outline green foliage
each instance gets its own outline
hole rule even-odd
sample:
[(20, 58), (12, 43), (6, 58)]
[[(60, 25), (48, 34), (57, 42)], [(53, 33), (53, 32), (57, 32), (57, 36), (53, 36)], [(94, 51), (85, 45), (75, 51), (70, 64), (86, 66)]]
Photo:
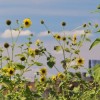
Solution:
[[(14, 40), (13, 36), (12, 38), (12, 42), (10, 45), (7, 43), (4, 44), (4, 48), (0, 46), (0, 66), (1, 64), (0, 73), (0, 86), (1, 84), (0, 93), (0, 100), (99, 100), (100, 96), (100, 65), (96, 65), (92, 70), (92, 81), (83, 79), (81, 73), (76, 69), (79, 69), (84, 66), (84, 61), (82, 57), (81, 56), (81, 47), (84, 46), (84, 42), (91, 42), (91, 41), (88, 37), (88, 36), (91, 32), (90, 27), (91, 26), (93, 25), (89, 22), (88, 24), (81, 25), (84, 30), (84, 34), (78, 35), (76, 30), (76, 34), (65, 35), (66, 31), (64, 29), (66, 25), (66, 22), (62, 22), (62, 25), (63, 29), (62, 34), (57, 33), (57, 34), (52, 33), (52, 31), (50, 31), (46, 24), (42, 19), (41, 24), (44, 25), (50, 35), (56, 40), (58, 44), (52, 48), (58, 55), (60, 52), (60, 56), (57, 56), (53, 55), (53, 52), (49, 52), (48, 48), (45, 47), (43, 41), (39, 40), (39, 39), (35, 41), (35, 44), (33, 41), (33, 36), (34, 35), (30, 34), (27, 39), (27, 42), (19, 45), (18, 47), (17, 44), (16, 44), (18, 40), (19, 36), (23, 30), (24, 29), (29, 27), (33, 24), (29, 18), (27, 18), (22, 21), (21, 25), (17, 19), (16, 23), (18, 27), (13, 30), (20, 32), (19, 33), (16, 39)], [(57, 71), (55, 75), (51, 76), (48, 75), (48, 68), (50, 69), (55, 68), (56, 72)], [(93, 43), (90, 48), (91, 49), (95, 46), (100, 43), (100, 38), (97, 38)], [(32, 73), (32, 80), (29, 79), (24, 76), (27, 72)], [(11, 31), (11, 37), (12, 35), (11, 22), (9, 19), (6, 23), (10, 27)], [(31, 67), (34, 71), (34, 66), (40, 69), (36, 73), (32, 72)], [(94, 24), (96, 25), (92, 26), (98, 30), (97, 32), (99, 32), (99, 24)], [(75, 73), (69, 72), (70, 67), (73, 71), (74, 69)], [(17, 53), (15, 55), (15, 48), (19, 49)], [(88, 73), (86, 74), (90, 75), (90, 69), (87, 69)], [(61, 68), (55, 67), (58, 66), (57, 63), (59, 63)], [(58, 62), (56, 61), (57, 57), (59, 57), (59, 61)], [(40, 62), (40, 59), (43, 59), (43, 62)], [(7, 54), (5, 57), (5, 52), (7, 52)], [(78, 29), (77, 27), (73, 30)], [(31, 81), (34, 79), (33, 83)]]
[(100, 38), (97, 38), (91, 45), (89, 49), (90, 50), (95, 46), (100, 43)]
[(95, 81), (99, 83), (100, 85), (100, 64), (96, 64), (93, 69), (93, 73)]

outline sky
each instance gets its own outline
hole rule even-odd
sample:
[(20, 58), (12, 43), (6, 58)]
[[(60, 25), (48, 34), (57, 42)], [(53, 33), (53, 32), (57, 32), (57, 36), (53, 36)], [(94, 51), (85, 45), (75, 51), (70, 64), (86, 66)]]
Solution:
[[(17, 19), (18, 20), (21, 22), (26, 18), (30, 18), (32, 21), (32, 25), (29, 29), (25, 29), (22, 33), (21, 37), (19, 39), (18, 43), (23, 42), (27, 41), (26, 40), (25, 36), (30, 35), (28, 34), (33, 33), (34, 35), (34, 40), (38, 39), (38, 38), (43, 40), (46, 44), (47, 48), (49, 48), (49, 50), (52, 50), (52, 46), (47, 44), (54, 44), (54, 40), (51, 37), (46, 35), (47, 34), (46, 30), (40, 23), (41, 20), (44, 20), (47, 25), (51, 31), (56, 32), (60, 32), (62, 31), (61, 22), (64, 21), (68, 24), (67, 25), (65, 29), (65, 31), (69, 31), (85, 23), (89, 22), (96, 23), (100, 23), (100, 14), (95, 14), (90, 12), (94, 11), (100, 2), (100, 0), (0, 0), (0, 38), (1, 44), (5, 42), (6, 41), (11, 41), (11, 37), (9, 34), (9, 28), (6, 24), (6, 20), (8, 20), (8, 19), (12, 21), (12, 27), (15, 27), (15, 23)], [(91, 44), (88, 44), (84, 46), (82, 50), (82, 54), (87, 60), (91, 58), (92, 59), (98, 59), (100, 58), (96, 52), (94, 55), (94, 51), (98, 49), (100, 49), (98, 45), (96, 48), (94, 48), (90, 53), (88, 50), (88, 46)], [(16, 37), (15, 32), (13, 32), (13, 36)], [(96, 37), (94, 34), (93, 39), (97, 38)], [(62, 55), (57, 55), (57, 57), (60, 57)], [(82, 30), (78, 31), (81, 32)], [(86, 52), (83, 51), (86, 50)], [(100, 52), (98, 51), (97, 51), (98, 53)], [(52, 41), (50, 40), (52, 39)], [(92, 52), (92, 56), (91, 54)]]

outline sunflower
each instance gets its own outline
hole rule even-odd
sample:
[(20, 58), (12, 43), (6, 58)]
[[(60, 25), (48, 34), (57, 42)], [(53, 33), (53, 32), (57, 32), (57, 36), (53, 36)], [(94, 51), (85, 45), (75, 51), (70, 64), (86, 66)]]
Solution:
[(66, 37), (64, 35), (62, 38), (63, 41), (66, 41)]
[(30, 56), (35, 57), (35, 50), (31, 48), (29, 48), (28, 51), (29, 55), (32, 55)]
[(45, 82), (46, 81), (46, 77), (44, 76), (43, 75), (40, 79), (40, 82)]
[(27, 28), (31, 26), (32, 25), (32, 21), (28, 18), (27, 18), (23, 20), (24, 27)]
[(38, 39), (38, 41), (37, 39), (35, 43), (38, 47), (41, 43), (41, 40)]
[(57, 76), (59, 79), (64, 80), (65, 79), (65, 75), (62, 73), (58, 73)]
[(73, 40), (73, 44), (76, 44), (77, 36), (75, 33), (73, 36), (72, 42)]
[(48, 73), (47, 72), (46, 68), (41, 68), (40, 71), (40, 75), (44, 76)]
[(56, 40), (61, 40), (61, 36), (59, 34), (55, 34), (54, 37)]
[(54, 74), (51, 78), (52, 81), (55, 81), (57, 78)]
[(84, 59), (79, 57), (79, 58), (76, 59), (76, 63), (78, 66), (82, 66), (84, 63)]
[(7, 71), (9, 76), (10, 76), (14, 75), (15, 69), (12, 67), (10, 67), (10, 69), (9, 67)]

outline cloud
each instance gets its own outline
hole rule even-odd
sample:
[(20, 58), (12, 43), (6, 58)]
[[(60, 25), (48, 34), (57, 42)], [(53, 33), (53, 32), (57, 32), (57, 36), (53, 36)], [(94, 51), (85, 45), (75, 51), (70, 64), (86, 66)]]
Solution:
[[(10, 30), (8, 29), (4, 31), (5, 32), (1, 34), (1, 38), (11, 38), (11, 32), (12, 32), (12, 36), (15, 37), (17, 37), (19, 33), (19, 31), (11, 30), (13, 31)], [(20, 36), (26, 36), (32, 33), (31, 31), (27, 30), (23, 31), (21, 31), (20, 34)]]
[[(51, 32), (54, 34), (58, 33), (59, 34), (62, 36), (65, 32), (66, 35), (70, 35), (77, 34), (77, 36), (80, 36), (81, 34), (85, 34), (84, 30), (71, 30), (73, 31), (69, 31), (59, 32)], [(45, 37), (50, 36), (50, 33), (49, 35), (47, 31), (43, 31), (45, 32), (41, 32), (38, 36), (39, 37)], [(87, 35), (89, 36), (93, 35), (91, 34)]]
[(38, 37), (41, 37), (50, 36), (50, 33), (49, 35), (47, 31), (43, 31), (45, 32), (40, 32), (38, 35)]

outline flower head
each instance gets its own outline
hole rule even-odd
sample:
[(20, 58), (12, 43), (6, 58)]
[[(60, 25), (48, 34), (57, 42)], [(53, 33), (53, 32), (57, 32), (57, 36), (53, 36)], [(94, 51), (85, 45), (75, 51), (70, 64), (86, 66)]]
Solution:
[(54, 81), (58, 78), (54, 75), (51, 77), (52, 81)]
[(23, 55), (20, 59), (21, 61), (25, 61), (26, 59)]
[(11, 25), (11, 21), (9, 20), (7, 20), (6, 23), (8, 26)]
[(41, 24), (44, 24), (44, 20), (41, 20)]
[(43, 75), (40, 79), (40, 82), (45, 82), (46, 81), (46, 77), (44, 76)]
[(29, 48), (28, 51), (29, 55), (32, 55), (30, 56), (35, 57), (35, 50), (31, 48)]
[(56, 40), (61, 40), (61, 36), (59, 34), (55, 34), (54, 37)]
[(66, 26), (66, 22), (62, 22), (62, 26)]
[(4, 46), (5, 48), (9, 48), (9, 44), (7, 43), (5, 43)]
[(27, 18), (23, 20), (24, 27), (27, 28), (31, 26), (32, 25), (32, 21), (28, 18)]
[(79, 57), (79, 58), (76, 59), (76, 63), (78, 66), (82, 66), (84, 63), (84, 59)]
[(12, 76), (14, 74), (15, 70), (13, 67), (10, 67), (10, 69), (9, 67), (7, 71), (9, 76)]
[(58, 73), (57, 76), (59, 79), (64, 80), (65, 76), (63, 73)]
[(38, 39), (38, 41), (37, 39), (35, 43), (38, 47), (41, 43), (41, 40)]
[(74, 43), (72, 44), (76, 44), (77, 36), (75, 33), (73, 36), (72, 42)]
[(66, 41), (66, 37), (65, 36), (61, 38), (63, 39), (61, 40)]
[(40, 71), (40, 75), (44, 76), (48, 73), (47, 72), (46, 68), (41, 68)]

